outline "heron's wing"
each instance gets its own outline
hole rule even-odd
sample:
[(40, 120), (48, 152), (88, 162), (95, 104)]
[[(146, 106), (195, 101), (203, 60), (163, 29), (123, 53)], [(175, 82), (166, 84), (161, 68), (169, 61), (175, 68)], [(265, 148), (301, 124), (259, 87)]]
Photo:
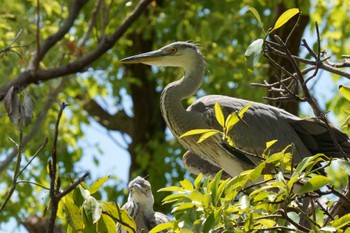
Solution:
[[(292, 127), (293, 127), (305, 144), (310, 151), (314, 154), (319, 153), (323, 153), (331, 157), (341, 157), (342, 155), (338, 148), (336, 147), (331, 135), (325, 123), (319, 119), (313, 118), (307, 118), (309, 119), (304, 119), (296, 121), (291, 122)], [(348, 136), (339, 130), (332, 126), (330, 126), (334, 134), (335, 138), (346, 154), (350, 155), (350, 144)]]
[[(252, 105), (245, 113), (242, 120), (237, 123), (229, 133), (229, 135), (233, 140), (237, 148), (241, 154), (245, 154), (254, 164), (258, 164), (261, 161), (258, 156), (262, 154), (266, 147), (266, 142), (273, 140), (278, 140), (271, 149), (271, 152), (277, 152), (281, 151), (287, 146), (293, 143), (297, 149), (294, 158), (296, 163), (301, 161), (305, 157), (311, 155), (309, 150), (306, 147), (295, 130), (289, 123), (301, 119), (281, 109), (263, 104), (225, 96), (213, 95), (200, 98), (189, 107), (188, 111), (200, 112), (207, 121), (207, 125), (211, 127), (222, 131), (222, 128), (215, 119), (214, 106), (217, 101), (221, 107), (226, 119), (230, 113), (238, 112), (244, 107), (251, 103)], [(231, 153), (232, 155), (237, 157), (235, 153)]]
[[(187, 151), (183, 156), (182, 160), (187, 171), (191, 172), (190, 173), (198, 175), (200, 173), (201, 173), (206, 176), (209, 176), (214, 177), (218, 171), (223, 170), (206, 160), (199, 156), (195, 154), (191, 151)], [(224, 170), (221, 178), (224, 179), (231, 177), (232, 176), (228, 175)]]

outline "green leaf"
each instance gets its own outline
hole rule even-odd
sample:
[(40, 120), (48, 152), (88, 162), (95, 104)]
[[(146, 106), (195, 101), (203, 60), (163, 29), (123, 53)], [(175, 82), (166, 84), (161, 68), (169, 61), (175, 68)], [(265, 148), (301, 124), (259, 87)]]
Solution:
[(101, 217), (102, 213), (102, 209), (99, 203), (94, 197), (90, 196), (84, 201), (83, 206), (84, 211), (89, 221), (93, 220), (92, 221), (92, 223), (95, 224)]
[(337, 161), (340, 167), (344, 170), (345, 170), (345, 171), (350, 177), (350, 161), (342, 160), (344, 159), (341, 159), (337, 160)]
[(181, 203), (176, 207), (174, 208), (172, 212), (187, 210), (192, 208), (196, 206), (196, 204), (191, 202), (189, 203)]
[(292, 177), (294, 176), (298, 176), (307, 169), (307, 168), (312, 167), (319, 162), (325, 161), (325, 160), (327, 157), (323, 154), (316, 154), (316, 155), (309, 157), (304, 158), (298, 165), (296, 169), (294, 171), (292, 175)]
[(350, 213), (348, 214), (347, 214), (338, 219), (336, 219), (330, 222), (332, 226), (336, 228), (337, 229), (339, 229), (350, 223)]
[(202, 142), (208, 138), (222, 132), (215, 130), (211, 131), (213, 132), (208, 132), (201, 135), (197, 142), (197, 143), (201, 143)]
[(175, 186), (171, 186), (163, 188), (162, 188), (157, 191), (159, 192), (184, 192), (185, 190), (183, 188)]
[(151, 230), (150, 229), (149, 233), (157, 233), (161, 231), (173, 228), (173, 225), (175, 225), (171, 222), (166, 222), (168, 223), (163, 223), (159, 224)]
[(119, 205), (118, 207), (114, 204), (107, 202), (103, 202), (103, 203), (102, 207), (104, 211), (111, 215), (112, 217), (116, 219), (120, 219), (121, 217), (119, 211), (120, 209)]
[(340, 92), (346, 100), (350, 101), (350, 87), (345, 86), (343, 85), (339, 85), (339, 90)]
[(188, 199), (188, 195), (183, 193), (179, 193), (175, 194), (172, 194), (167, 196), (162, 200), (163, 204), (170, 203), (178, 201), (183, 201), (183, 199)]
[(191, 130), (181, 135), (180, 138), (182, 138), (188, 136), (196, 135), (210, 132), (214, 131), (219, 132), (220, 132), (219, 130), (211, 129), (193, 129), (195, 130)]
[(245, 55), (247, 66), (249, 69), (253, 70), (256, 65), (257, 64), (261, 54), (262, 48), (264, 41), (263, 39), (258, 39), (254, 41), (253, 41), (248, 47), (244, 55)]
[(101, 219), (102, 220), (98, 221), (98, 232), (109, 233), (115, 233), (115, 231), (116, 225), (114, 221), (110, 216), (103, 214)]
[(122, 209), (120, 209), (121, 217), (119, 222), (123, 229), (127, 230), (128, 233), (131, 233), (136, 232), (136, 225), (135, 221), (131, 218), (126, 210)]
[(80, 231), (84, 229), (84, 224), (82, 212), (82, 209), (75, 205), (72, 198), (68, 195), (67, 195), (62, 198), (62, 202), (59, 202), (64, 205), (64, 208), (66, 212), (66, 219), (70, 226), (76, 231)]
[(313, 191), (317, 190), (331, 182), (331, 179), (327, 177), (320, 175), (315, 175), (309, 179), (301, 188), (298, 192), (298, 194), (302, 195), (303, 194)]
[(221, 108), (218, 102), (216, 102), (214, 108), (215, 115), (216, 119), (221, 126), (224, 127), (224, 122), (225, 122), (223, 113)]
[(103, 177), (94, 182), (89, 189), (90, 194), (92, 194), (98, 191), (98, 190), (110, 177), (111, 176), (107, 176)]
[(301, 11), (297, 8), (292, 8), (287, 10), (283, 13), (282, 14), (277, 20), (274, 26), (270, 32), (271, 32), (279, 28), (285, 24), (287, 22), (294, 16), (300, 12)]
[(263, 226), (267, 228), (271, 228), (275, 226), (276, 224), (277, 223), (273, 220), (269, 219), (261, 219), (257, 220), (257, 223), (262, 225)]
[(264, 29), (263, 26), (263, 24), (260, 16), (257, 10), (253, 7), (248, 7), (248, 8), (253, 14), (256, 19), (262, 28), (263, 29)]

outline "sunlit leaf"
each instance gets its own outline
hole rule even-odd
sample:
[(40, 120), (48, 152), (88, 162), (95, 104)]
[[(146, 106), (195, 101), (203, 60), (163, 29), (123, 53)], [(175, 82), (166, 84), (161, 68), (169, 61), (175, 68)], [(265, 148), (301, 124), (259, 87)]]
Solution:
[(82, 213), (82, 209), (75, 205), (72, 199), (69, 195), (67, 195), (63, 197), (61, 202), (60, 203), (64, 205), (64, 208), (66, 213), (66, 217), (70, 226), (76, 231), (78, 231), (83, 230), (84, 226), (83, 218)]
[(196, 135), (206, 133), (215, 131), (216, 132), (220, 132), (219, 130), (209, 129), (193, 129), (195, 130), (191, 130), (181, 135), (180, 138), (182, 138), (188, 136)]
[(166, 222), (168, 223), (163, 223), (159, 224), (151, 230), (150, 229), (149, 233), (157, 233), (164, 230), (171, 229), (173, 227), (173, 223), (171, 222)]
[(98, 232), (109, 233), (115, 233), (116, 224), (115, 223), (113, 219), (109, 216), (105, 214), (103, 214), (99, 222), (98, 220)]
[(276, 224), (276, 222), (274, 220), (270, 219), (261, 219), (257, 220), (257, 223), (262, 225), (263, 226), (267, 228), (271, 228), (275, 226)]
[(216, 119), (221, 126), (224, 127), (224, 116), (221, 108), (218, 102), (216, 102), (214, 108), (215, 115)]
[(173, 212), (187, 210), (192, 208), (196, 206), (196, 204), (191, 202), (189, 203), (183, 203), (179, 204), (176, 208), (174, 208)]
[(325, 161), (325, 160), (327, 157), (323, 154), (316, 154), (316, 155), (309, 157), (305, 157), (298, 165), (294, 171), (292, 175), (292, 177), (294, 176), (298, 176), (304, 171), (308, 168), (313, 167), (319, 162)]
[(202, 134), (198, 140), (197, 143), (201, 143), (202, 142), (208, 138), (215, 135), (219, 133), (222, 133), (216, 130), (213, 130), (213, 131)]
[(159, 192), (184, 192), (185, 190), (183, 188), (175, 186), (171, 186), (163, 188), (162, 188), (157, 191)]
[(234, 113), (236, 112), (230, 114), (227, 119), (226, 122), (227, 134), (239, 121), (239, 120), (243, 118), (246, 112), (252, 105), (253, 104), (249, 104), (245, 106), (237, 113)]
[(92, 194), (98, 191), (99, 188), (108, 180), (110, 176), (107, 176), (103, 177), (94, 182), (89, 189), (90, 194)]
[(305, 193), (317, 190), (331, 182), (331, 178), (320, 175), (315, 175), (309, 179), (301, 188), (298, 192), (298, 194), (305, 194)]
[(350, 213), (347, 214), (341, 217), (330, 222), (332, 226), (336, 228), (337, 229), (339, 229), (347, 225), (348, 224), (350, 224)]
[(275, 144), (278, 140), (272, 140), (267, 142), (266, 143), (266, 149), (264, 150), (267, 150)]
[(199, 173), (201, 174), (198, 174), (194, 182), (194, 185), (196, 189), (199, 189), (200, 185), (201, 187), (201, 183), (203, 176), (203, 174)]
[(294, 16), (300, 12), (298, 8), (292, 8), (287, 10), (283, 13), (281, 15), (277, 20), (274, 26), (270, 32), (271, 32), (279, 28), (285, 24), (287, 22)]
[(125, 229), (128, 233), (132, 233), (136, 232), (136, 225), (135, 221), (131, 218), (126, 210), (121, 209), (121, 218), (119, 222), (123, 229)]
[(188, 201), (188, 195), (183, 193), (175, 193), (177, 194), (172, 194), (165, 197), (162, 201), (164, 204), (167, 203), (171, 203), (176, 201), (180, 201), (184, 199), (187, 199)]
[[(114, 204), (107, 202), (103, 202), (103, 205), (102, 206), (103, 210), (112, 216), (116, 219), (120, 219), (121, 217), (119, 211), (120, 211), (122, 210)], [(119, 210), (117, 209), (119, 208)]]
[(253, 70), (256, 65), (257, 64), (261, 54), (262, 48), (264, 41), (263, 39), (258, 39), (254, 41), (248, 46), (248, 47), (244, 55), (245, 55), (247, 66), (249, 69)]
[(185, 180), (180, 181), (180, 185), (186, 190), (188, 191), (192, 191), (194, 189), (192, 183), (187, 179), (183, 179)]
[(350, 101), (350, 87), (342, 85), (339, 85), (339, 89), (340, 93), (344, 96), (343, 97), (349, 101)]

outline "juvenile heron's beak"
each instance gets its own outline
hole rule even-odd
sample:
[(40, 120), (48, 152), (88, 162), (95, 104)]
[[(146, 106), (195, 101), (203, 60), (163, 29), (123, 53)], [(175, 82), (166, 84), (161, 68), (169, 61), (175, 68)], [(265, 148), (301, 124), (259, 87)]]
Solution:
[(157, 63), (161, 61), (163, 56), (164, 56), (164, 52), (161, 50), (155, 50), (157, 51), (153, 51), (144, 53), (141, 54), (128, 57), (121, 60), (120, 61), (121, 63), (126, 64), (132, 64), (141, 63), (148, 64), (153, 65), (151, 64)]
[(136, 189), (138, 189), (139, 192), (144, 193), (144, 191), (141, 185), (136, 183), (133, 185)]

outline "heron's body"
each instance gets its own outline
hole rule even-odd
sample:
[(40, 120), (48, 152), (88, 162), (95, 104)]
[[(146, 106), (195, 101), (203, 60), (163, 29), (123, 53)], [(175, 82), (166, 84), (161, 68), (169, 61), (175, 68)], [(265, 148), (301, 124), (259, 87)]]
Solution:
[[(136, 233), (147, 233), (153, 228), (159, 224), (169, 221), (168, 217), (162, 213), (153, 211), (154, 200), (152, 192), (150, 183), (146, 180), (140, 177), (136, 177), (135, 179), (130, 182), (128, 187), (129, 191), (128, 202), (123, 205), (122, 209), (127, 210), (129, 215), (133, 218), (137, 226)], [(126, 229), (125, 231), (118, 223), (117, 227), (118, 233), (127, 233)]]
[[(158, 50), (151, 52), (130, 57), (121, 61), (125, 63), (143, 63), (151, 65), (183, 67), (185, 74), (181, 79), (167, 85), (161, 94), (161, 110), (168, 127), (183, 146), (191, 152), (184, 156), (185, 164), (189, 170), (195, 173), (201, 170), (201, 165), (189, 164), (191, 156), (197, 156), (196, 162), (200, 158), (210, 162), (213, 166), (224, 169), (230, 176), (237, 176), (241, 171), (252, 168), (260, 162), (259, 157), (266, 146), (266, 142), (273, 140), (279, 141), (271, 148), (272, 152), (280, 151), (290, 144), (294, 144), (296, 149), (293, 160), (296, 164), (305, 157), (317, 153), (323, 153), (333, 156), (338, 156), (342, 153), (337, 150), (325, 125), (316, 119), (301, 119), (281, 109), (268, 105), (230, 97), (219, 95), (211, 95), (200, 98), (185, 110), (183, 107), (181, 101), (195, 94), (201, 84), (205, 70), (205, 60), (197, 46), (186, 42), (175, 42)], [(226, 116), (233, 112), (237, 112), (247, 105), (252, 104), (243, 117), (244, 122), (239, 122), (229, 133), (240, 153), (233, 152), (224, 146), (219, 136), (211, 137), (199, 144), (197, 142), (198, 136), (179, 137), (184, 133), (193, 129), (222, 129), (216, 121), (214, 111), (214, 106), (217, 101)], [(350, 144), (347, 136), (334, 128), (337, 139), (345, 151), (350, 153)]]

